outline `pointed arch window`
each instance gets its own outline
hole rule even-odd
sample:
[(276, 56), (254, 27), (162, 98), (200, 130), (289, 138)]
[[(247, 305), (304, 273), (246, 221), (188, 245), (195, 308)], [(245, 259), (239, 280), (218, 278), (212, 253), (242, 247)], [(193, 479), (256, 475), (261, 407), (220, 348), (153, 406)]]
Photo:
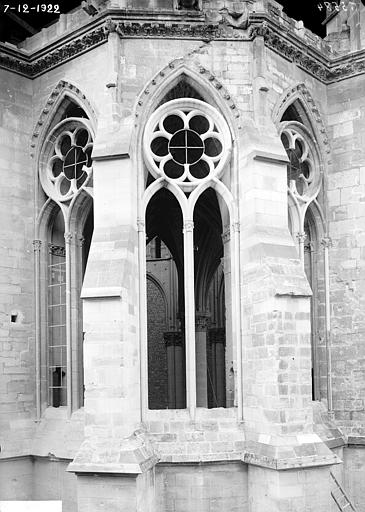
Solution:
[[(311, 361), (312, 383), (312, 400), (318, 400), (320, 396), (320, 348), (323, 317), (323, 294), (319, 287), (320, 277), (320, 263), (323, 263), (321, 254), (319, 250), (320, 244), (318, 233), (323, 232), (323, 214), (321, 210), (320, 202), (322, 183), (322, 171), (321, 158), (316, 141), (310, 130), (301, 122), (295, 119), (306, 118), (303, 112), (300, 118), (297, 108), (292, 105), (288, 107), (283, 116), (283, 121), (280, 125), (280, 131), (281, 139), (288, 156), (289, 162), (287, 168), (289, 228), (296, 244), (307, 278), (312, 290), (310, 318), (311, 322)], [(317, 214), (313, 215), (314, 210)]]
[[(172, 313), (168, 313), (164, 339), (166, 344), (168, 384), (167, 408), (188, 408), (193, 416), (196, 407), (216, 407), (233, 406), (235, 402), (235, 367), (237, 359), (234, 354), (232, 307), (226, 307), (227, 302), (231, 306), (235, 280), (232, 276), (230, 237), (226, 235), (234, 221), (232, 214), (233, 199), (229, 189), (229, 165), (231, 149), (231, 136), (226, 121), (216, 109), (199, 99), (193, 98), (178, 98), (165, 102), (154, 112), (146, 123), (143, 139), (143, 154), (148, 173), (147, 185), (143, 200), (145, 215), (147, 242), (158, 237), (167, 248), (169, 256), (173, 262), (174, 292), (164, 274), (160, 272), (160, 280), (170, 296), (166, 302), (173, 304)], [(148, 353), (152, 352), (151, 323), (146, 325), (146, 336), (148, 340)], [(148, 388), (155, 384), (150, 377), (154, 368), (148, 367)], [(147, 309), (155, 306), (147, 296)]]
[(39, 166), (39, 179), (43, 192), (38, 194), (41, 211), (37, 226), (38, 236), (42, 242), (38, 260), (40, 281), (37, 285), (40, 299), (37, 303), (37, 318), (40, 341), (40, 369), (37, 378), (41, 383), (40, 400), (43, 405), (58, 407), (67, 406), (69, 414), (83, 404), (83, 351), (82, 306), (80, 298), (81, 288), (91, 242), (93, 227), (92, 192), (92, 164), (91, 155), (93, 140), (93, 131), (91, 123), (80, 106), (68, 99), (60, 107), (40, 149)]

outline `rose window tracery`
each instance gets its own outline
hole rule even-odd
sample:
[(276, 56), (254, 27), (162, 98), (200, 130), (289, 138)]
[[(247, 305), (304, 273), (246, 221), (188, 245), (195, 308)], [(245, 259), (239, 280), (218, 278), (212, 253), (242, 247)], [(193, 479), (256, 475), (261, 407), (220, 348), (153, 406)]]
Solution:
[(146, 126), (144, 144), (146, 161), (152, 174), (156, 178), (161, 177), (173, 181), (186, 190), (190, 190), (204, 179), (208, 179), (219, 175), (227, 159), (230, 149), (229, 132), (224, 120), (213, 108), (199, 100), (188, 99), (180, 100), (171, 101), (163, 105), (155, 112)]
[(69, 200), (78, 193), (81, 188), (91, 184), (92, 166), (91, 154), (93, 145), (91, 130), (86, 120), (67, 119), (55, 127), (48, 140), (47, 145), (43, 159), (43, 168), (41, 174), (41, 183), (47, 194), (54, 199), (60, 201), (65, 201)]

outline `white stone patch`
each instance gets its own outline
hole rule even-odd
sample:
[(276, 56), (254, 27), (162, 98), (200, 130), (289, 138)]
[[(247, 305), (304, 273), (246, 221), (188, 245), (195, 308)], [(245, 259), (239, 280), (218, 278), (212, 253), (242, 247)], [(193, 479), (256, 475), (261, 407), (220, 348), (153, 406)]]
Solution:
[(328, 116), (328, 124), (330, 125), (334, 125), (341, 124), (360, 118), (361, 114), (361, 110), (351, 110), (347, 111), (342, 111), (335, 114), (332, 114)]
[(353, 123), (352, 121), (348, 121), (335, 126), (334, 125), (333, 137), (334, 139), (351, 135), (353, 135)]
[(0, 512), (62, 512), (62, 501), (0, 501)]
[(297, 438), (299, 443), (302, 444), (317, 443), (321, 443), (321, 441), (317, 434), (298, 434)]

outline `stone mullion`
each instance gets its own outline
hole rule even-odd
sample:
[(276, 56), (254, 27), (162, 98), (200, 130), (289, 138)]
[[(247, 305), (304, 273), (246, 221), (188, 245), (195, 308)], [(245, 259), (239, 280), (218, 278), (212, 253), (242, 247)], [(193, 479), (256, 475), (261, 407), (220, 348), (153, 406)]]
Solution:
[(211, 348), (212, 358), (211, 364), (212, 372), (212, 387), (215, 394), (216, 402), (215, 407), (223, 407), (226, 403), (226, 378), (224, 360), (225, 362), (225, 349), (226, 343), (225, 328), (214, 328), (209, 330), (209, 343)]
[(181, 331), (165, 332), (164, 337), (167, 351), (168, 365), (168, 400), (170, 409), (179, 409), (184, 407), (185, 401), (184, 371), (183, 358), (184, 357), (183, 350), (183, 339)]
[(80, 294), (82, 286), (83, 274), (83, 248), (85, 240), (82, 235), (78, 235), (75, 237), (73, 258), (75, 266), (72, 297), (73, 301), (73, 306), (72, 310), (73, 314), (74, 336), (73, 342), (74, 364), (75, 371), (73, 377), (73, 382), (74, 409), (81, 407), (83, 402), (83, 330), (82, 307), (82, 302), (80, 298)]
[(329, 249), (332, 245), (331, 239), (328, 237), (324, 237), (321, 243), (323, 247), (324, 255), (324, 275), (325, 297), (325, 317), (326, 327), (325, 332), (326, 350), (327, 372), (327, 403), (329, 415), (333, 417), (333, 404), (332, 381), (332, 354), (331, 331), (331, 317), (330, 294), (330, 280), (329, 257)]
[[(138, 219), (137, 224), (138, 233), (139, 261), (139, 269), (140, 273), (139, 278), (139, 305), (141, 314), (140, 315), (140, 367), (141, 395), (141, 411), (142, 419), (144, 419), (148, 409), (148, 365), (147, 342), (147, 303), (146, 272), (146, 237), (145, 224), (144, 220)], [(142, 340), (146, 340), (143, 345)]]
[(318, 343), (318, 311), (317, 313), (318, 305), (318, 278), (315, 257), (314, 242), (310, 241), (305, 245), (304, 250), (309, 253), (310, 265), (310, 272), (309, 281), (312, 289), (311, 306), (311, 334), (313, 377), (313, 396), (315, 400), (320, 398), (319, 372)]
[(38, 422), (41, 417), (41, 306), (40, 289), (41, 285), (40, 280), (40, 253), (42, 244), (41, 240), (33, 240), (34, 258), (35, 299), (35, 363), (36, 385), (36, 418)]
[(183, 236), (184, 238), (184, 274), (185, 304), (185, 339), (186, 361), (186, 384), (187, 406), (189, 410), (191, 419), (195, 418), (196, 406), (196, 370), (195, 347), (195, 306), (194, 283), (194, 242), (193, 237), (194, 223), (191, 219), (184, 222)]
[(301, 262), (304, 269), (304, 261), (305, 241), (307, 237), (307, 236), (305, 232), (298, 232), (297, 235), (298, 244), (300, 261), (302, 261)]
[(208, 398), (207, 379), (208, 375), (207, 348), (207, 326), (208, 318), (207, 314), (201, 313), (196, 315), (195, 320), (196, 327), (195, 328), (195, 339), (196, 373), (197, 399), (197, 407), (208, 407)]
[(67, 387), (67, 414), (70, 419), (72, 412), (72, 323), (71, 325), (72, 317), (72, 306), (71, 297), (72, 293), (71, 286), (71, 253), (72, 249), (71, 246), (73, 235), (71, 232), (65, 232), (64, 236), (65, 238), (65, 256), (66, 278), (66, 334), (67, 367), (66, 379)]

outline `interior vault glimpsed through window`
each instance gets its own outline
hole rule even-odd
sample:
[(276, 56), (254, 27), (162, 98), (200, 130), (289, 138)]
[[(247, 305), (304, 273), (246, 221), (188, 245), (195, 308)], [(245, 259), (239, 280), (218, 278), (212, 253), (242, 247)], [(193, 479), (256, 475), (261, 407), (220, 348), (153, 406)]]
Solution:
[(226, 382), (230, 377), (226, 378), (226, 327), (224, 267), (224, 248), (222, 240), (223, 229), (220, 209), (216, 194), (212, 189), (208, 189), (199, 197), (194, 210), (194, 261), (195, 315), (196, 331), (195, 335), (196, 357), (197, 407), (226, 407)]
[(185, 344), (184, 321), (185, 316), (184, 295), (184, 285), (183, 228), (181, 208), (173, 195), (165, 189), (161, 189), (151, 200), (146, 211), (146, 225), (147, 247), (146, 251), (147, 285), (147, 335), (148, 357), (148, 401), (150, 409), (163, 409), (168, 408), (177, 409), (186, 407), (185, 370)]
[[(217, 185), (230, 156), (231, 137), (224, 119), (214, 108), (202, 101), (200, 96), (188, 81), (182, 80), (167, 95), (147, 122), (144, 132), (144, 157), (148, 170), (146, 188), (150, 189), (152, 182), (157, 179), (165, 186), (152, 195), (146, 210), (147, 329), (148, 403), (149, 409), (197, 407), (209, 408), (234, 406), (235, 383), (234, 374), (235, 360), (232, 333), (232, 286), (230, 274), (230, 218), (225, 200), (211, 187)], [(161, 240), (161, 252), (156, 250)], [(229, 307), (225, 308), (227, 296)], [(175, 303), (175, 314), (171, 313)], [(170, 279), (173, 273), (176, 281)]]
[(66, 272), (64, 226), (62, 211), (58, 208), (58, 212), (54, 219), (51, 231), (49, 246), (48, 283), (48, 364), (49, 375), (48, 377), (49, 387), (49, 395), (48, 400), (49, 404), (55, 407), (66, 405), (67, 399), (67, 363), (66, 340)]

